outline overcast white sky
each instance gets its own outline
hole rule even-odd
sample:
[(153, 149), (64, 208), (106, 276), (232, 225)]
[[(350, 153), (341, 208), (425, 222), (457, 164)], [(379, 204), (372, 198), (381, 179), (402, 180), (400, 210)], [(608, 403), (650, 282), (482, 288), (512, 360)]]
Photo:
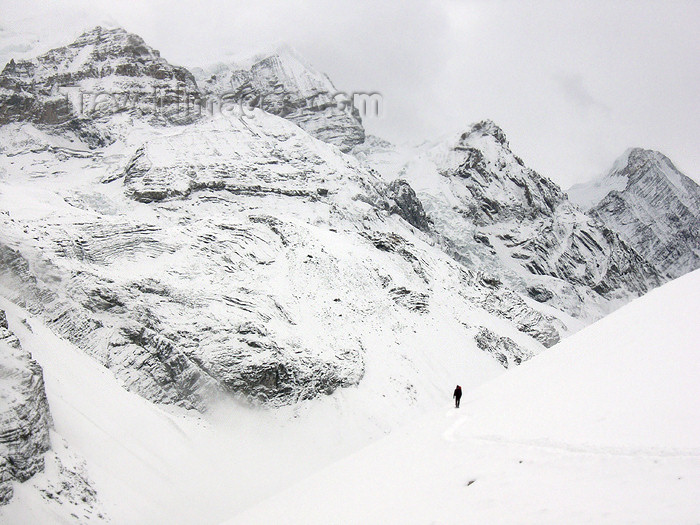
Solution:
[(322, 0), (295, 2), (272, 0), (207, 0), (115, 2), (100, 0), (41, 3), (34, 0), (0, 0), (0, 27), (6, 34), (35, 25), (35, 34), (48, 39), (66, 33), (65, 42), (75, 36), (78, 26), (109, 18), (141, 36), (171, 62), (186, 66), (202, 65), (284, 41), (294, 47), (344, 91), (381, 92), (385, 103), (385, 118), (365, 121), (369, 131), (395, 141), (421, 141), (454, 132), (479, 119), (492, 118), (505, 130), (513, 149), (527, 164), (565, 187), (604, 172), (627, 147), (638, 146), (662, 150), (687, 174), (700, 181), (700, 113), (698, 103), (700, 80), (700, 1), (617, 2), (607, 1), (505, 1), (409, 0), (334, 2)]

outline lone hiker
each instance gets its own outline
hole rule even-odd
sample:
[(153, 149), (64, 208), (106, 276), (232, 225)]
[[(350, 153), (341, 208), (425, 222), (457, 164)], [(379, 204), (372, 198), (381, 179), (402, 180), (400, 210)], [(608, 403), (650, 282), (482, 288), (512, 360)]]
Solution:
[(454, 392), (453, 396), (455, 400), (455, 404), (456, 408), (459, 408), (460, 404), (460, 400), (462, 396), (462, 391), (461, 386), (457, 385)]

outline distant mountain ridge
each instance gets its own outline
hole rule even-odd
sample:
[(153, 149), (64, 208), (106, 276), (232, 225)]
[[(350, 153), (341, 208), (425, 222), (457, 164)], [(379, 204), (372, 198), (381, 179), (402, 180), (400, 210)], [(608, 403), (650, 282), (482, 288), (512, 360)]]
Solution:
[(316, 70), (289, 46), (282, 46), (268, 54), (255, 57), (250, 64), (218, 64), (206, 69), (196, 69), (197, 82), (204, 93), (226, 95), (233, 100), (244, 101), (271, 113), (291, 120), (315, 137), (339, 147), (342, 151), (347, 152), (365, 140), (365, 132), (357, 109), (343, 107), (335, 97), (338, 92), (328, 76)]
[(358, 154), (382, 173), (386, 180), (405, 178), (416, 190), (436, 231), (446, 240), (448, 247), (466, 266), (487, 271), (537, 301), (547, 303), (576, 317), (593, 319), (605, 314), (615, 305), (642, 294), (663, 281), (658, 271), (609, 228), (577, 209), (558, 185), (529, 168), (511, 150), (504, 131), (489, 120), (474, 124), (451, 139), (413, 150), (400, 152), (389, 145), (358, 147)]
[[(206, 70), (196, 67), (197, 78), (186, 68), (172, 65), (140, 37), (121, 28), (105, 28), (98, 26), (80, 35), (73, 43), (49, 51), (33, 59), (10, 61), (0, 74), (0, 123), (30, 120), (39, 124), (85, 124), (84, 112), (91, 112), (90, 119), (117, 111), (136, 111), (151, 118), (156, 123), (187, 124), (208, 113), (209, 96), (225, 96), (228, 101), (249, 104), (292, 121), (320, 140), (336, 145), (345, 152), (364, 141), (365, 134), (358, 111), (350, 105), (346, 107), (335, 98), (338, 91), (326, 75), (316, 70), (289, 47), (281, 47), (269, 55), (257, 57), (248, 68), (234, 64), (218, 64)], [(72, 100), (63, 88), (78, 88), (80, 100)], [(97, 94), (118, 94), (112, 99), (104, 96), (96, 100)]]
[(572, 187), (569, 191), (570, 198), (586, 209), (588, 214), (597, 219), (617, 233), (638, 252), (663, 273), (673, 279), (700, 267), (700, 187), (695, 181), (681, 173), (665, 155), (657, 151), (635, 148), (628, 151), (617, 160), (609, 172), (600, 179)]

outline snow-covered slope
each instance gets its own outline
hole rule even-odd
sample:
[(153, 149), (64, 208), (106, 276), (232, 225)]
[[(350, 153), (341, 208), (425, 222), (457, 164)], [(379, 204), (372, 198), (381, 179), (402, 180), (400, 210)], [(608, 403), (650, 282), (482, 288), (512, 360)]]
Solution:
[[(501, 373), (502, 367), (496, 360), (475, 347), (465, 346), (462, 337), (447, 320), (434, 319), (438, 330), (424, 324), (403, 334), (389, 328), (374, 331), (371, 348), (385, 348), (385, 352), (368, 352), (365, 377), (356, 387), (338, 390), (332, 394), (269, 410), (244, 405), (229, 397), (210, 406), (206, 414), (153, 403), (125, 390), (109, 371), (67, 341), (60, 339), (38, 319), (2, 298), (0, 307), (7, 311), (10, 326), (44, 370), (46, 393), (55, 424), (51, 446), (57, 451), (47, 458), (47, 470), (27, 482), (14, 484), (15, 494), (7, 507), (0, 507), (0, 522), (19, 523), (88, 522), (88, 517), (102, 513), (115, 523), (215, 524), (386, 434), (417, 415), (441, 405), (445, 386), (459, 379), (469, 389)], [(62, 486), (55, 457), (90, 480), (103, 506), (94, 508), (94, 493), (77, 505), (64, 502), (70, 493), (65, 488), (57, 499), (43, 497), (45, 487)], [(73, 452), (86, 460), (84, 471), (74, 467)], [(77, 514), (74, 522), (69, 513)]]
[(672, 278), (677, 277), (700, 267), (700, 185), (680, 172), (669, 159), (659, 152), (636, 148), (628, 151), (617, 160), (607, 175), (597, 180), (572, 187), (568, 193), (571, 199), (587, 210), (589, 214), (619, 234), (625, 241), (662, 272)]
[[(53, 419), (47, 397), (42, 368), (9, 327), (5, 311), (0, 308), (0, 520), (4, 523), (37, 523), (60, 522), (103, 523), (106, 518), (85, 469), (84, 461), (53, 431)], [(10, 507), (5, 511), (1, 507), (10, 503)], [(47, 352), (44, 345), (38, 351)]]
[(459, 136), (417, 148), (397, 148), (371, 140), (354, 150), (356, 155), (370, 163), (388, 180), (406, 179), (416, 191), (446, 250), (468, 267), (487, 271), (536, 300), (558, 308), (589, 322), (659, 284), (659, 273), (613, 232), (576, 208), (557, 185), (530, 169), (511, 151), (504, 132), (490, 120), (473, 125)]
[[(43, 316), (54, 330), (70, 339), (116, 373), (125, 386), (153, 400), (203, 408), (223, 390), (267, 402), (291, 402), (360, 383), (374, 357), (396, 355), (375, 333), (392, 333), (392, 348), (415, 348), (423, 344), (409, 335), (427, 329), (437, 341), (449, 332), (453, 341), (446, 350), (461, 355), (464, 348), (484, 349), (505, 365), (535, 354), (567, 332), (568, 319), (464, 268), (431, 243), (431, 239), (398, 216), (401, 210), (386, 185), (354, 159), (313, 138), (292, 123), (262, 112), (256, 119), (222, 118), (179, 127), (152, 127), (125, 114), (99, 123), (117, 137), (126, 128), (125, 138), (104, 149), (90, 150), (80, 143), (64, 146), (66, 139), (45, 134), (29, 124), (6, 126), (5, 177), (0, 183), (2, 279), (5, 295)], [(397, 363), (407, 386), (420, 370)], [(26, 207), (26, 195), (31, 195), (32, 208)]]
[[(424, 343), (409, 336), (426, 329), (438, 341), (451, 334), (446, 351), (461, 355), (465, 347), (483, 357), (484, 374), (496, 363), (506, 367), (523, 361), (578, 327), (575, 321), (463, 266), (436, 246), (420, 203), (407, 183), (386, 184), (361, 162), (316, 139), (290, 121), (256, 109), (252, 115), (200, 115), (196, 121), (178, 127), (137, 107), (114, 113), (106, 111), (77, 117), (69, 112), (62, 124), (36, 120), (34, 112), (20, 113), (1, 128), (0, 233), (0, 278), (4, 295), (42, 317), (55, 330), (112, 370), (127, 388), (155, 401), (205, 409), (212, 398), (227, 392), (270, 404), (291, 403), (362, 382), (371, 361), (383, 355), (391, 363), (397, 354), (390, 348), (415, 348)], [(95, 28), (73, 44), (6, 69), (1, 76), (21, 91), (34, 75), (45, 86), (77, 81), (88, 86), (155, 86), (161, 80), (191, 82), (189, 73), (169, 64), (139, 38), (124, 31)], [(400, 383), (409, 388), (420, 369), (399, 359)], [(382, 332), (392, 333), (392, 346), (375, 336)], [(81, 131), (87, 126), (94, 134), (87, 138)], [(12, 94), (3, 104), (11, 108)]]
[(27, 351), (23, 349), (15, 335), (9, 330), (5, 312), (0, 309), (0, 391), (0, 505), (7, 503), (13, 496), (13, 481), (25, 481), (44, 469), (44, 454), (50, 447), (49, 433), (52, 422), (44, 388), (44, 382), (41, 368)]
[(694, 523), (700, 514), (700, 419), (700, 356), (697, 351), (697, 313), (700, 309), (700, 272), (695, 272), (667, 284), (615, 312), (525, 364), (465, 396), (460, 409), (444, 409), (335, 464), (227, 522), (234, 523), (445, 523)]
[(282, 46), (269, 53), (262, 54), (241, 63), (225, 64), (221, 63), (205, 68), (193, 69), (199, 86), (206, 95), (220, 97), (225, 100), (238, 101), (291, 120), (316, 138), (335, 145), (346, 152), (364, 141), (365, 133), (357, 110), (344, 103), (338, 90), (326, 75), (318, 71), (288, 46)]

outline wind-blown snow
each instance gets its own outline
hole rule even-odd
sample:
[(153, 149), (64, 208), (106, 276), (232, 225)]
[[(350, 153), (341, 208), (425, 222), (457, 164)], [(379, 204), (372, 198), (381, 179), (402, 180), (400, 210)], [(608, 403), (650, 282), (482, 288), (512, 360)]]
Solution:
[(700, 388), (700, 358), (697, 352), (697, 313), (700, 306), (700, 272), (696, 271), (653, 291), (560, 343), (549, 351), (467, 395), (460, 409), (444, 409), (345, 459), (226, 523), (498, 523), (695, 523), (700, 513)]
[(628, 177), (620, 172), (627, 164), (631, 148), (615, 161), (609, 173), (599, 178), (589, 182), (573, 185), (567, 192), (569, 199), (576, 204), (580, 206), (583, 210), (587, 210), (599, 203), (602, 199), (612, 191), (623, 191), (628, 183)]

